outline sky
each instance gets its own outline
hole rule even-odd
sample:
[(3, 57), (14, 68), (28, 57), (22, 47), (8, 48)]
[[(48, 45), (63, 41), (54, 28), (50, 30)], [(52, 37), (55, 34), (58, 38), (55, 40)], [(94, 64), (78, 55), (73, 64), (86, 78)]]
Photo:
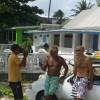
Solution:
[[(51, 18), (54, 14), (54, 12), (58, 11), (60, 8), (64, 13), (66, 18), (67, 17), (68, 17), (74, 13), (70, 10), (73, 9), (75, 9), (75, 4), (76, 6), (78, 1), (79, 2), (82, 0), (51, 0), (51, 7), (50, 14)], [(39, 8), (44, 10), (44, 14), (41, 16), (48, 16), (49, 1), (50, 0), (36, 0), (33, 2), (29, 2), (29, 5), (32, 6), (38, 6)], [(97, 1), (95, 0), (86, 0), (87, 2), (91, 1), (90, 2), (94, 3)]]

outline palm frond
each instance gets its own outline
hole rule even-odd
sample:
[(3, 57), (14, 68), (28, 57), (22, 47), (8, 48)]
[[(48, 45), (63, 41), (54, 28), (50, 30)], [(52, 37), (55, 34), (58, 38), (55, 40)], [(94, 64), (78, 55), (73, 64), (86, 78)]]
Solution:
[(76, 14), (74, 15), (76, 15), (82, 11), (83, 10), (89, 9), (93, 7), (95, 5), (90, 2), (88, 3), (87, 4), (86, 0), (81, 0), (79, 3), (78, 1), (76, 6), (75, 4), (76, 8), (71, 10), (72, 11)]

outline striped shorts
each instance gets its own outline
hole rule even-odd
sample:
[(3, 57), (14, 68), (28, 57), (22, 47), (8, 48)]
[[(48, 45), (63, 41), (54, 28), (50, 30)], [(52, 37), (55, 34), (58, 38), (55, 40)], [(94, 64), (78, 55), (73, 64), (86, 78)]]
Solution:
[(87, 90), (88, 78), (86, 77), (76, 77), (76, 78), (73, 85), (72, 90), (72, 95), (75, 99), (76, 97), (81, 99), (85, 99), (86, 94), (88, 89)]

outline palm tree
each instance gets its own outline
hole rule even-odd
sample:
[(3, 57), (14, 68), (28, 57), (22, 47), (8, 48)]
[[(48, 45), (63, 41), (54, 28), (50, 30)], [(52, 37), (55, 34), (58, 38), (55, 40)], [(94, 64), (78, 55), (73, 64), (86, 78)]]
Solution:
[(53, 17), (57, 18), (58, 19), (62, 19), (64, 16), (64, 12), (63, 11), (59, 9), (59, 10), (54, 13)]
[(49, 4), (48, 15), (48, 23), (50, 23), (49, 16), (50, 18), (50, 14), (51, 6), (51, 0), (49, 2)]
[(88, 3), (87, 4), (86, 0), (81, 0), (81, 2), (78, 2), (76, 6), (76, 9), (72, 9), (73, 13), (74, 12), (73, 16), (77, 15), (78, 14), (83, 10), (90, 9), (95, 5), (90, 2)]
[(57, 19), (59, 24), (61, 24), (64, 17), (64, 12), (63, 11), (59, 9), (59, 10), (54, 13), (53, 17), (55, 17)]
[(99, 6), (100, 8), (100, 0), (96, 0), (98, 8)]

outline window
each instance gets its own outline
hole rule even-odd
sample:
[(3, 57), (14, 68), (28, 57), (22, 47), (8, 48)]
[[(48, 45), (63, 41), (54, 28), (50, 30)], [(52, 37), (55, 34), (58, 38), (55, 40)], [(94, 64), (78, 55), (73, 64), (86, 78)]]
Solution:
[(47, 41), (47, 36), (45, 35), (43, 35), (43, 42), (46, 43)]
[(98, 36), (99, 38), (98, 34), (94, 34), (93, 37), (93, 50), (98, 50)]
[(59, 45), (60, 35), (59, 34), (55, 34), (57, 35), (54, 35), (54, 45), (60, 46)]
[(6, 30), (2, 30), (1, 32), (0, 30), (0, 43), (11, 43), (16, 40), (16, 34), (15, 30), (10, 30), (4, 31)]
[(72, 48), (72, 43), (73, 35), (71, 34), (66, 34), (64, 37), (64, 47), (71, 48)]

